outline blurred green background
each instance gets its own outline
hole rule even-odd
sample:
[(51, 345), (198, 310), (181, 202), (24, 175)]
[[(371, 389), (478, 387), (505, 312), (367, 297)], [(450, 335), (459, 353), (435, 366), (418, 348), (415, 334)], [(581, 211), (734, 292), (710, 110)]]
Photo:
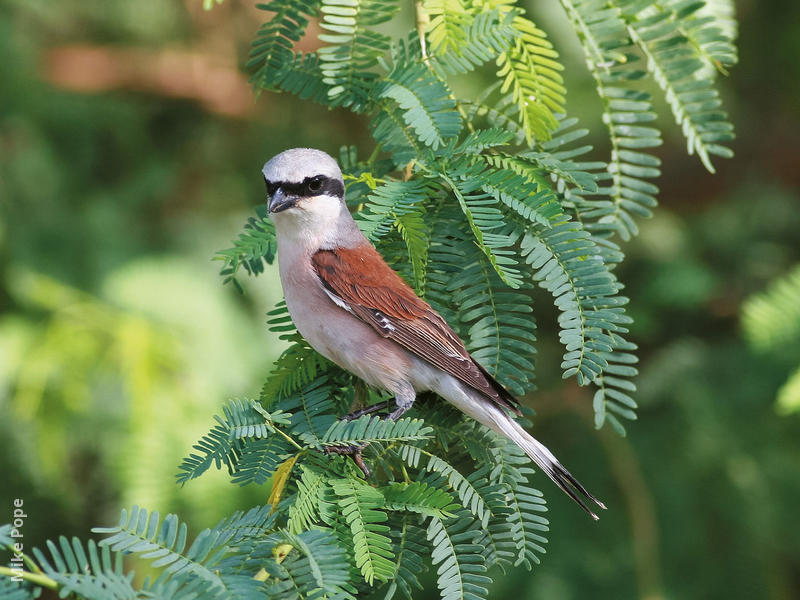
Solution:
[[(274, 270), (247, 284), (245, 296), (222, 284), (211, 256), (229, 243), (264, 194), (259, 168), (273, 154), (290, 146), (317, 146), (335, 154), (342, 143), (372, 150), (364, 122), (343, 111), (334, 113), (283, 95), (252, 96), (242, 64), (262, 16), (249, 2), (231, 0), (207, 13), (199, 0), (79, 1), (5, 0), (0, 5), (0, 316), (0, 523), (10, 520), (13, 498), (22, 498), (28, 515), (24, 532), (27, 547), (59, 534), (87, 535), (90, 527), (115, 521), (120, 508), (134, 503), (162, 512), (177, 511), (198, 531), (235, 509), (265, 501), (266, 489), (233, 487), (224, 473), (212, 473), (181, 489), (173, 483), (176, 467), (225, 398), (255, 394), (282, 345), (266, 331), (265, 314), (281, 296)], [(665, 117), (661, 207), (626, 250), (629, 256), (620, 271), (636, 322), (631, 335), (641, 346), (640, 421), (630, 425), (627, 439), (591, 428), (591, 405), (585, 391), (560, 382), (554, 315), (540, 302), (539, 392), (527, 400), (537, 411), (536, 432), (610, 508), (596, 526), (542, 479), (540, 483), (550, 503), (551, 532), (547, 558), (534, 572), (496, 573), (496, 598), (665, 598), (788, 599), (800, 597), (800, 412), (776, 411), (776, 392), (800, 362), (800, 344), (788, 342), (771, 349), (753, 349), (741, 332), (742, 302), (800, 262), (800, 4), (795, 0), (741, 1), (740, 63), (721, 85), (738, 132), (735, 157), (711, 176), (686, 151), (675, 125)], [(591, 126), (599, 125), (599, 108), (578, 47), (556, 0), (532, 2), (532, 14), (551, 34), (567, 66), (570, 111)], [(598, 126), (597, 156), (608, 150)]]

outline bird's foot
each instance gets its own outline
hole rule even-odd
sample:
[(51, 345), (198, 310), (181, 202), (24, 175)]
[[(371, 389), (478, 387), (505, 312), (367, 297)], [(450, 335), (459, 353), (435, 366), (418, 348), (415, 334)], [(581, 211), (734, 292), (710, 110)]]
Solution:
[(354, 462), (364, 474), (367, 479), (370, 475), (370, 471), (363, 459), (362, 454), (363, 449), (368, 445), (366, 444), (354, 444), (352, 445), (326, 446), (324, 451), (328, 454), (350, 455)]
[(406, 406), (400, 406), (387, 416), (388, 420), (395, 422), (403, 416), (411, 407), (411, 405)]
[(383, 401), (378, 403), (352, 412), (342, 417), (340, 419), (348, 422), (356, 419), (364, 415), (365, 415), (382, 410), (388, 406), (391, 401)]

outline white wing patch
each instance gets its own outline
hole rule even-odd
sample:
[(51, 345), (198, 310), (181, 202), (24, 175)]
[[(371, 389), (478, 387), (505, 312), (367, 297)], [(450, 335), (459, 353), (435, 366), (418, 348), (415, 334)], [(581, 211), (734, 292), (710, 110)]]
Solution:
[(374, 314), (378, 321), (379, 326), (383, 329), (390, 332), (396, 329), (394, 325), (390, 321), (387, 316), (380, 311), (376, 310), (375, 309)]
[(348, 304), (341, 298), (327, 289), (327, 287), (323, 286), (323, 289), (330, 299), (338, 306), (348, 311), (349, 312), (353, 312), (349, 304)]

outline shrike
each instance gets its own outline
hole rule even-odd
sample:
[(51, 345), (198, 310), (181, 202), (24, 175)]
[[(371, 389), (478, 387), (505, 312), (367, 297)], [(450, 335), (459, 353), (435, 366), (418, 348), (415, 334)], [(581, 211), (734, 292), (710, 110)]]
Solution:
[(373, 386), (393, 393), (397, 408), (387, 418), (395, 420), (412, 407), (417, 393), (431, 390), (471, 417), (515, 442), (557, 485), (595, 519), (599, 517), (584, 503), (583, 498), (606, 508), (579, 483), (544, 446), (525, 431), (508, 413), (520, 414), (517, 400), (472, 358), (453, 329), (394, 272), (362, 234), (346, 205), (342, 174), (334, 158), (316, 149), (298, 148), (285, 151), (268, 161), (263, 167), (269, 212), (277, 234), (279, 271), (288, 310), (299, 332), (320, 354)]

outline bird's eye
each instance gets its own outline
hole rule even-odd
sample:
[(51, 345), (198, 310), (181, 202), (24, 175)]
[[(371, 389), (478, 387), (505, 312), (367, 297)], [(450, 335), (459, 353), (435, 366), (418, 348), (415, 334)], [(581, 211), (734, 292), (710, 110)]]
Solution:
[(319, 177), (315, 177), (308, 182), (307, 186), (309, 191), (315, 193), (321, 191), (323, 184), (323, 180)]

